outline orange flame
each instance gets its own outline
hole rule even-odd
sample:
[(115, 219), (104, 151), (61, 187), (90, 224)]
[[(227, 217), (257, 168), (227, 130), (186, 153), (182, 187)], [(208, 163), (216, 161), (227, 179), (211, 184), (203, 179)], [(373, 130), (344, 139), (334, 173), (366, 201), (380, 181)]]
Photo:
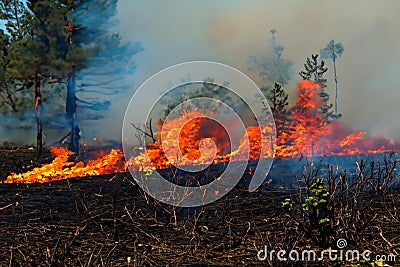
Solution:
[(77, 177), (91, 176), (114, 173), (120, 171), (124, 171), (123, 156), (122, 151), (115, 149), (112, 150), (107, 154), (95, 160), (90, 160), (86, 165), (82, 162), (75, 163), (68, 161), (69, 157), (74, 153), (65, 148), (52, 147), (51, 150), (52, 155), (55, 156), (54, 160), (50, 163), (34, 169), (22, 174), (11, 173), (3, 183), (41, 183)]
[[(152, 144), (147, 147), (147, 154), (143, 153), (136, 157), (129, 160), (128, 165), (135, 170), (144, 170), (168, 168), (173, 165), (180, 166), (190, 164), (205, 164), (214, 163), (219, 160), (222, 160), (222, 156), (229, 152), (230, 145), (228, 135), (224, 128), (216, 122), (210, 119), (206, 118), (204, 114), (197, 112), (193, 112), (185, 111), (180, 118), (171, 119), (161, 125), (161, 129), (157, 134), (158, 139), (156, 143)], [(153, 164), (154, 168), (148, 165), (149, 159)], [(166, 152), (171, 156), (168, 159)], [(178, 135), (180, 138), (173, 138)]]
[(322, 92), (320, 86), (310, 81), (304, 80), (298, 83), (298, 96), (296, 104), (291, 109), (292, 119), (288, 128), (291, 129), (277, 137), (277, 143), (282, 145), (277, 146), (276, 155), (279, 157), (291, 157), (301, 155), (308, 156), (343, 155), (366, 154), (371, 154), (395, 151), (400, 150), (400, 145), (393, 142), (382, 137), (367, 137), (365, 131), (360, 131), (353, 133), (347, 133), (343, 126), (339, 121), (335, 121), (327, 125), (323, 117), (317, 109), (322, 105), (322, 100), (319, 95)]
[[(39, 183), (76, 177), (83, 177), (125, 171), (128, 166), (133, 170), (147, 171), (191, 164), (208, 164), (229, 161), (233, 155), (238, 160), (259, 160), (262, 147), (272, 147), (272, 138), (260, 138), (264, 136), (272, 136), (272, 129), (251, 126), (246, 129), (246, 134), (241, 140), (239, 147), (231, 149), (228, 134), (222, 126), (198, 112), (185, 111), (180, 118), (171, 119), (160, 126), (160, 131), (156, 134), (158, 138), (156, 142), (146, 147), (147, 151), (129, 159), (124, 165), (122, 151), (117, 149), (112, 150), (107, 154), (101, 155), (95, 160), (91, 160), (86, 163), (80, 162), (76, 163), (68, 161), (71, 152), (64, 148), (50, 148), (55, 160), (50, 163), (23, 174), (12, 173), (3, 183)], [(400, 144), (381, 137), (368, 137), (366, 132), (360, 131), (353, 133), (349, 133), (338, 120), (327, 124), (318, 109), (323, 103), (320, 94), (321, 90), (320, 86), (312, 82), (304, 80), (298, 83), (298, 96), (296, 104), (290, 109), (292, 115), (288, 128), (277, 137), (275, 156), (282, 157), (338, 155), (370, 154), (396, 151), (400, 151)], [(250, 148), (248, 157), (245, 157), (247, 148)], [(274, 157), (271, 153), (266, 157)]]

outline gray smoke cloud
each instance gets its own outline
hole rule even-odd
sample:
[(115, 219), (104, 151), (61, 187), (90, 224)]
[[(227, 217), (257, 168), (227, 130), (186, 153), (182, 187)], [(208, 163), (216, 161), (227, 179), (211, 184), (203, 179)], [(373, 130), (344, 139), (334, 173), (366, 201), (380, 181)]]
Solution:
[[(168, 66), (186, 61), (201, 60), (216, 61), (230, 65), (246, 73), (262, 87), (262, 82), (257, 73), (248, 71), (247, 60), (249, 56), (264, 53), (270, 40), (270, 29), (277, 28), (277, 42), (285, 47), (283, 57), (290, 59), (294, 62), (293, 69), (296, 74), (290, 84), (286, 86), (291, 96), (291, 102), (295, 100), (295, 83), (301, 79), (298, 73), (303, 67), (306, 57), (318, 52), (332, 39), (342, 43), (345, 49), (344, 55), (337, 60), (337, 70), (339, 82), (339, 111), (343, 114), (342, 121), (350, 130), (365, 130), (371, 134), (379, 134), (391, 139), (399, 140), (400, 132), (400, 121), (397, 116), (400, 112), (400, 80), (398, 76), (400, 72), (400, 34), (398, 33), (400, 2), (396, 0), (376, 1), (375, 2), (358, 0), (351, 1), (339, 0), (270, 1), (256, 0), (247, 1), (231, 0), (215, 0), (193, 1), (173, 0), (169, 1), (159, 0), (141, 1), (119, 0), (117, 18), (120, 22), (115, 28), (121, 35), (124, 41), (141, 41), (145, 50), (134, 57), (137, 69), (129, 81), (131, 87), (126, 93), (109, 98), (111, 103), (109, 111), (102, 120), (80, 125), (84, 136), (88, 133), (100, 137), (120, 140), (123, 117), (127, 105), (136, 88), (150, 76)], [(334, 86), (332, 74), (332, 63), (328, 62), (330, 70), (327, 74), (329, 91), (332, 101), (334, 97)]]
[[(339, 82), (339, 112), (343, 113), (342, 122), (352, 130), (365, 130), (371, 134), (379, 134), (392, 139), (400, 139), (400, 121), (397, 116), (400, 112), (400, 80), (398, 76), (400, 69), (400, 37), (398, 33), (400, 1), (393, 0), (376, 2), (354, 1), (318, 1), (314, 0), (298, 1), (178, 1), (137, 1), (119, 0), (120, 33), (128, 40), (141, 40), (146, 50), (137, 56), (137, 70), (132, 91), (151, 75), (165, 67), (185, 61), (198, 60), (207, 60), (216, 61), (231, 65), (246, 73), (260, 85), (262, 83), (256, 72), (248, 72), (246, 61), (250, 55), (257, 55), (267, 50), (271, 28), (277, 29), (277, 41), (285, 47), (283, 56), (294, 61), (294, 78), (286, 88), (290, 92), (292, 103), (295, 98), (295, 83), (301, 79), (298, 73), (303, 67), (306, 57), (318, 52), (332, 39), (342, 43), (345, 49), (344, 55), (337, 60), (337, 70)], [(329, 90), (332, 101), (334, 97), (333, 68), (331, 62), (326, 62), (331, 71), (327, 73)], [(122, 116), (125, 100), (120, 101), (113, 109), (118, 116)]]

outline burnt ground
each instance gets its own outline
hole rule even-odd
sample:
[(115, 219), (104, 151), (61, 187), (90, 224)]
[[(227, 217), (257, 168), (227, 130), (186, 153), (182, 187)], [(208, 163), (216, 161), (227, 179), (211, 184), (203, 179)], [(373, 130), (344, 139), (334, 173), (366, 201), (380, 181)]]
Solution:
[[(349, 263), (342, 260), (317, 262), (280, 262), (275, 258), (261, 262), (257, 258), (257, 252), (267, 246), (269, 250), (313, 249), (319, 252), (330, 247), (334, 250), (337, 238), (347, 238), (347, 249), (370, 250), (375, 254), (397, 254), (397, 262), (386, 262), (391, 266), (398, 264), (400, 256), (400, 221), (398, 189), (368, 193), (358, 199), (356, 205), (361, 215), (354, 217), (354, 226), (342, 214), (337, 223), (347, 222), (346, 227), (337, 229), (326, 244), (322, 245), (312, 237), (302, 223), (301, 214), (288, 215), (282, 208), (282, 201), (288, 197), (296, 198), (298, 191), (289, 191), (267, 183), (255, 193), (249, 193), (243, 188), (236, 188), (217, 202), (198, 208), (176, 208), (157, 202), (139, 189), (130, 175), (123, 173), (72, 179), (43, 184), (0, 184), (0, 266), (228, 266), (357, 266), (372, 266), (368, 263), (358, 262)], [(35, 166), (34, 151), (28, 148), (8, 149), (0, 150), (1, 178), (5, 178), (10, 171), (26, 170)], [(47, 151), (41, 161), (48, 162), (52, 158)], [(203, 226), (208, 226), (208, 232), (202, 231)]]
[(42, 155), (38, 160), (36, 157), (36, 149), (32, 146), (17, 147), (14, 145), (3, 145), (4, 146), (0, 146), (0, 181), (4, 180), (11, 172), (22, 173), (30, 170), (36, 167), (40, 167), (42, 164), (52, 162), (52, 156), (48, 148), (44, 148)]

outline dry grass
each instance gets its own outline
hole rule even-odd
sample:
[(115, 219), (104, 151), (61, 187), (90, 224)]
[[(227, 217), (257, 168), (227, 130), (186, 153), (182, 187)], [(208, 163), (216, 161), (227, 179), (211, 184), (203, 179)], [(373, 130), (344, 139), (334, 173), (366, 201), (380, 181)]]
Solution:
[[(45, 184), (0, 184), (0, 266), (187, 266), (193, 264), (205, 264), (223, 266), (269, 265), (274, 266), (346, 266), (340, 262), (295, 262), (283, 264), (277, 260), (261, 262), (257, 259), (257, 252), (265, 246), (272, 249), (308, 249), (325, 250), (311, 234), (312, 229), (307, 229), (307, 220), (300, 211), (293, 215), (286, 214), (281, 207), (284, 199), (289, 197), (300, 202), (305, 193), (298, 188), (290, 191), (275, 188), (267, 184), (254, 193), (249, 193), (244, 189), (237, 188), (218, 201), (200, 208), (175, 208), (160, 203), (149, 197), (136, 187), (131, 175), (121, 174), (73, 179)], [(382, 183), (390, 171), (390, 166), (383, 164), (374, 168), (371, 176), (365, 176), (371, 170), (365, 165), (357, 174), (327, 177), (332, 184), (345, 186), (333, 188), (334, 192), (331, 205), (336, 217), (332, 223), (334, 230), (327, 245), (334, 248), (337, 238), (347, 238), (348, 248), (361, 250), (368, 249), (375, 253), (399, 255), (400, 249), (400, 209), (399, 190), (386, 188)], [(303, 183), (317, 175), (308, 171), (303, 177), (299, 177), (299, 185), (304, 191)], [(196, 230), (205, 224), (209, 230), (205, 234)]]

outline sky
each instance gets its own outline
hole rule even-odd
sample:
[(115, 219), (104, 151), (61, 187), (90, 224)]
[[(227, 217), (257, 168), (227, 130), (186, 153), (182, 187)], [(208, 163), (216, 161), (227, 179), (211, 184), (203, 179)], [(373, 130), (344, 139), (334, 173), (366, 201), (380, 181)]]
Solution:
[[(305, 60), (313, 53), (317, 53), (332, 39), (342, 44), (345, 50), (337, 62), (337, 72), (339, 84), (339, 112), (343, 115), (341, 120), (351, 131), (364, 130), (373, 135), (377, 134), (392, 139), (400, 140), (400, 76), (400, 33), (398, 29), (400, 22), (400, 0), (367, 1), (359, 0), (305, 0), (301, 1), (291, 0), (283, 1), (261, 0), (204, 0), (200, 1), (192, 0), (119, 0), (117, 19), (120, 23), (111, 30), (119, 32), (124, 41), (141, 42), (144, 50), (135, 56), (137, 68), (134, 74), (127, 79), (129, 87), (125, 94), (112, 96), (110, 111), (104, 119), (81, 126), (83, 136), (87, 138), (94, 136), (120, 140), (124, 113), (130, 99), (138, 87), (149, 77), (165, 68), (178, 63), (197, 60), (215, 61), (229, 65), (249, 75), (259, 86), (264, 85), (257, 72), (248, 70), (248, 56), (264, 54), (271, 39), (270, 29), (277, 29), (276, 37), (277, 43), (285, 47), (283, 57), (293, 61), (294, 76), (291, 82), (284, 88), (290, 93), (292, 104), (295, 99), (296, 83), (301, 79), (297, 73), (302, 70)], [(332, 64), (328, 61), (328, 91), (334, 100), (334, 86), (332, 74)]]
[[(354, 0), (350, 1), (341, 0), (335, 1), (314, 0), (294, 1), (222, 0), (218, 1), (172, 0), (168, 1), (158, 0), (141, 1), (119, 0), (118, 16), (120, 23), (117, 28), (125, 41), (141, 41), (145, 50), (136, 56), (137, 70), (132, 79), (132, 93), (144, 81), (155, 73), (171, 65), (194, 60), (206, 60), (224, 63), (236, 68), (250, 76), (261, 87), (262, 83), (256, 72), (249, 71), (247, 61), (249, 56), (265, 53), (271, 36), (269, 31), (273, 28), (277, 30), (276, 36), (277, 42), (285, 47), (283, 57), (293, 61), (294, 78), (286, 88), (294, 101), (296, 84), (300, 79), (298, 72), (303, 69), (304, 60), (313, 53), (317, 53), (332, 39), (343, 44), (345, 51), (337, 62), (337, 70), (339, 85), (339, 112), (343, 114), (342, 122), (352, 130), (365, 130), (372, 134), (379, 134), (392, 139), (400, 139), (400, 104), (400, 33), (398, 29), (400, 22), (400, 1), (395, 0), (373, 1)], [(117, 115), (126, 106), (129, 98), (125, 96), (111, 107)], [(334, 85), (331, 71), (326, 76), (332, 101), (334, 98)], [(327, 62), (329, 69), (333, 69), (331, 62)]]

